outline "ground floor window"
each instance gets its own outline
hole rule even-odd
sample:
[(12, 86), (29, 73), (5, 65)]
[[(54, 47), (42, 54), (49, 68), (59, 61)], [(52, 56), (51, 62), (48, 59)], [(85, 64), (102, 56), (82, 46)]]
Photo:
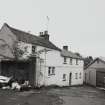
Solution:
[(48, 67), (48, 75), (55, 75), (55, 67)]
[(63, 81), (66, 81), (66, 74), (63, 74)]
[(79, 74), (79, 77), (81, 80), (82, 76), (81, 71)]
[(75, 73), (75, 79), (78, 79), (78, 73)]

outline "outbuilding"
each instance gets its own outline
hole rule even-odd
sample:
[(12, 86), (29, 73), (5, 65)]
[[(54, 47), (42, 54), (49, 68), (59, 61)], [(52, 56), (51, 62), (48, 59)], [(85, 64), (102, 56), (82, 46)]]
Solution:
[(93, 86), (104, 87), (105, 85), (105, 58), (104, 57), (100, 57), (98, 58), (97, 58), (90, 63), (84, 70), (84, 81), (85, 83)]

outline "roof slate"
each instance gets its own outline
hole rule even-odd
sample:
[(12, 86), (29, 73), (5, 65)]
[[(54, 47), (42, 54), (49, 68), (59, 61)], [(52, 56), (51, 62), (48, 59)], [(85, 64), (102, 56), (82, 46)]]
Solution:
[(65, 57), (69, 57), (74, 58), (81, 59), (83, 58), (70, 51), (62, 50), (61, 52), (61, 56)]
[(47, 40), (44, 39), (44, 38), (37, 36), (31, 34), (17, 29), (11, 27), (7, 24), (5, 23), (6, 26), (10, 29), (13, 34), (15, 34), (18, 40), (26, 43), (29, 43), (41, 46), (45, 47), (56, 50), (61, 51), (60, 48), (59, 48), (52, 43), (51, 41)]
[(56, 50), (61, 51), (61, 56), (66, 57), (68, 57), (81, 59), (83, 58), (70, 51), (62, 50), (56, 46), (50, 41), (49, 40), (45, 40), (45, 39), (39, 36), (36, 36), (32, 34), (22, 31), (18, 29), (16, 29), (10, 26), (6, 23), (3, 25), (6, 25), (15, 36), (16, 34), (16, 36), (18, 40), (23, 42), (37, 45), (45, 47)]

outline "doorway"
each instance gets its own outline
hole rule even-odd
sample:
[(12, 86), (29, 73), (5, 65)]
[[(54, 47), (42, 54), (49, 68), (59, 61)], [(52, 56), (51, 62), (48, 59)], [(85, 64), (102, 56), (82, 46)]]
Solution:
[(69, 86), (71, 86), (72, 78), (72, 73), (69, 73)]

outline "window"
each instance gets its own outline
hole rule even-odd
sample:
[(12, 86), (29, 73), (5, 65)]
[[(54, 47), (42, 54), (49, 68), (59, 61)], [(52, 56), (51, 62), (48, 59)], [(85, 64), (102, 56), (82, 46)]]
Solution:
[(32, 46), (32, 53), (34, 54), (36, 51), (36, 46)]
[(72, 58), (70, 58), (70, 63), (72, 66)]
[(78, 73), (75, 73), (75, 79), (78, 79)]
[(63, 74), (63, 81), (66, 81), (66, 74)]
[(44, 59), (40, 59), (40, 63), (44, 63)]
[(67, 59), (68, 58), (64, 57), (64, 64), (67, 64)]
[(76, 59), (76, 65), (78, 65), (78, 59)]
[(51, 67), (49, 67), (48, 70), (48, 75), (52, 74), (51, 73)]
[(55, 67), (52, 67), (52, 74), (55, 74)]
[(48, 75), (50, 76), (51, 75), (55, 75), (55, 67), (48, 67)]
[(80, 71), (79, 77), (81, 80), (81, 73)]

